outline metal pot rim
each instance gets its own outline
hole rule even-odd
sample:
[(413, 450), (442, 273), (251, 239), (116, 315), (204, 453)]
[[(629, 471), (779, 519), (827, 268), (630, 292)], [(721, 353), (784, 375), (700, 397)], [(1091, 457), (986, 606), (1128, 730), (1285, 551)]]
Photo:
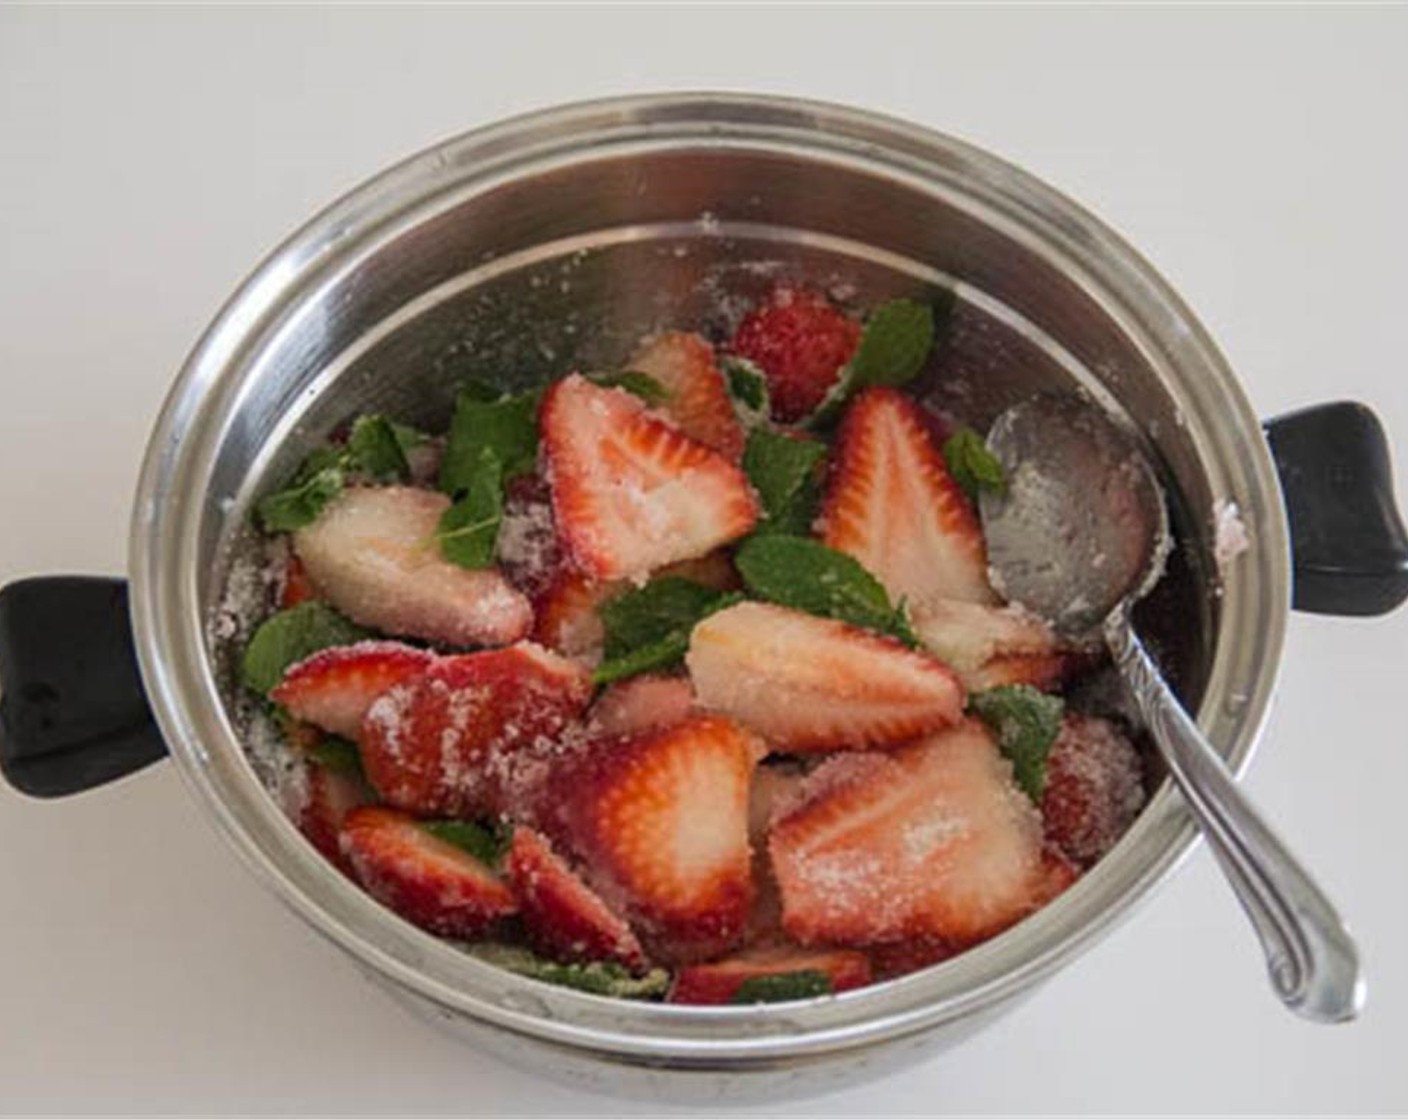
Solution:
[(1244, 768), (1261, 733), (1279, 664), (1289, 602), (1289, 544), (1278, 482), (1255, 415), (1217, 347), (1165, 281), (1124, 241), (1078, 205), (1014, 166), (947, 136), (879, 115), (824, 103), (754, 95), (702, 93), (634, 96), (571, 104), (518, 117), (445, 141), (372, 178), (323, 211), (269, 255), (230, 299), (185, 362), (151, 436), (135, 500), (129, 560), (134, 630), (149, 700), (184, 779), (246, 863), (298, 914), (367, 967), (451, 1014), (461, 1013), (523, 1035), (609, 1058), (685, 1068), (739, 1068), (836, 1054), (928, 1029), (1010, 1000), (1094, 942), (1177, 867), (1196, 841), (1195, 829), (1167, 783), (1115, 851), (1059, 899), (997, 938), (931, 970), (863, 990), (805, 1004), (713, 1009), (623, 1003), (524, 981), (478, 961), (408, 926), (343, 879), (302, 840), (255, 778), (220, 700), (206, 643), (196, 576), (198, 515), (207, 497), (215, 434), (238, 408), (248, 356), (317, 277), (391, 237), (424, 201), (452, 192), (457, 198), (546, 164), (595, 157), (619, 145), (769, 145), (919, 181), (966, 200), (1040, 244), (1071, 273), (1138, 318), (1190, 428), (1213, 494), (1239, 500), (1256, 545), (1225, 577), (1215, 655), (1198, 721), (1235, 770)]

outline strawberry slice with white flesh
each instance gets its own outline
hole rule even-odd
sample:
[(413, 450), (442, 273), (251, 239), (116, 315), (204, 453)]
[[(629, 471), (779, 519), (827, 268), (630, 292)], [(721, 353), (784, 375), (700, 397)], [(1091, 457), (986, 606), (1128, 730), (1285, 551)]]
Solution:
[(639, 972), (646, 963), (639, 941), (628, 925), (572, 871), (565, 860), (554, 851), (545, 837), (522, 825), (514, 830), (513, 840), (505, 860), (505, 875), (519, 902), (521, 917), (534, 946), (545, 955), (562, 962), (612, 960)]
[(713, 347), (698, 334), (668, 331), (647, 339), (627, 363), (629, 369), (647, 374), (658, 382), (670, 396), (662, 407), (685, 434), (736, 462), (741, 458), (745, 439), (723, 375), (716, 362)]
[(272, 700), (282, 705), (296, 718), (353, 741), (359, 737), (364, 716), (374, 700), (395, 685), (427, 669), (435, 661), (435, 655), (429, 651), (392, 641), (366, 641), (349, 646), (333, 647), (320, 651), (290, 667), (270, 694)]
[(822, 765), (807, 778), (809, 796), (773, 824), (768, 847), (782, 897), (784, 929), (799, 942), (861, 946), (930, 939), (968, 945), (999, 932), (1045, 902), (1051, 888), (1042, 853), (1042, 824), (1036, 809), (1011, 779), (1011, 768), (981, 723), (973, 720), (892, 753), (841, 756)]
[(673, 725), (683, 721), (694, 710), (695, 696), (687, 678), (653, 675), (642, 675), (615, 683), (605, 690), (592, 707), (589, 719), (593, 727), (606, 735), (624, 735)]
[(598, 580), (643, 579), (654, 570), (679, 560), (701, 556), (751, 531), (758, 517), (758, 502), (741, 470), (724, 456), (685, 435), (673, 423), (649, 411), (641, 400), (622, 390), (597, 386), (579, 375), (570, 375), (549, 388), (540, 410), (540, 426), (556, 526), (575, 567)]
[(1052, 628), (1039, 618), (1012, 606), (1002, 607), (953, 599), (932, 599), (916, 604), (909, 614), (912, 628), (927, 649), (955, 671), (968, 691), (978, 691), (1007, 684), (1029, 684), (1042, 689), (1056, 688), (1091, 657), (1061, 642)]
[(390, 805), (416, 814), (470, 817), (506, 813), (518, 802), (519, 768), (534, 766), (535, 760), (584, 710), (591, 696), (590, 678), (583, 667), (526, 641), (510, 648), (438, 658), (427, 670), (391, 688), (370, 705), (359, 736), (363, 766), (372, 785)]
[(934, 599), (952, 599), (975, 603), (993, 603), (998, 600), (987, 579), (985, 546), (979, 521), (961, 488), (950, 475), (939, 448), (935, 446), (915, 402), (893, 388), (872, 388), (860, 394), (848, 409), (840, 429), (822, 512), (823, 543), (854, 557), (883, 584), (894, 602), (904, 602), (915, 612)]
[(782, 750), (803, 752), (894, 746), (956, 723), (962, 716), (964, 692), (954, 673), (934, 657), (867, 630), (771, 604), (744, 602), (704, 618), (693, 630), (686, 662), (700, 707), (731, 716)]
[(341, 849), (339, 838), (344, 820), (350, 811), (374, 800), (371, 791), (360, 777), (335, 771), (315, 762), (309, 762), (306, 769), (306, 791), (296, 816), (297, 828), (322, 854), (349, 875), (354, 875), (351, 863)]
[(526, 636), (532, 624), (532, 605), (495, 569), (471, 570), (443, 558), (435, 538), (440, 518), (451, 502), (445, 495), (409, 486), (350, 487), (328, 504), (315, 521), (293, 533), (294, 551), (312, 582), (331, 605), (357, 623), (393, 635), (408, 636), (458, 647), (507, 644)]
[(667, 1002), (700, 1005), (713, 1005), (743, 1002), (739, 995), (746, 994), (745, 984), (763, 977), (779, 978), (800, 973), (821, 973), (831, 994), (867, 985), (872, 979), (870, 961), (865, 953), (853, 950), (810, 950), (787, 947), (754, 950), (720, 961), (685, 966), (677, 971)]
[(673, 727), (594, 741), (578, 753), (556, 762), (542, 823), (554, 840), (579, 858), (588, 881), (611, 907), (628, 919), (651, 957), (665, 964), (708, 959), (736, 947), (743, 936), (753, 892), (748, 837), (749, 784), (759, 749), (754, 738), (731, 721), (719, 717), (695, 716)]
[(515, 912), (517, 905), (512, 893), (490, 868), (459, 847), (433, 835), (409, 815), (381, 807), (359, 807), (348, 813), (341, 831), (340, 844), (357, 877), (371, 895), (415, 925), (446, 937), (471, 938), (481, 935), (498, 920)]

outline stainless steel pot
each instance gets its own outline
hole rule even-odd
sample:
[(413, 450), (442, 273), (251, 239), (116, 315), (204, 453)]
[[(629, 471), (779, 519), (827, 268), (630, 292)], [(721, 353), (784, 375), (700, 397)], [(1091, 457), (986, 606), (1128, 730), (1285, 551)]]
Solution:
[[(1331, 406), (1279, 422), (1270, 431), (1282, 472), (1230, 370), (1192, 314), (1145, 261), (1089, 214), (1025, 173), (961, 142), (899, 122), (829, 105), (750, 96), (645, 96), (568, 106), (476, 131), (420, 154), (357, 188), (272, 253), (226, 305), (186, 362), (153, 433), (131, 523), (131, 634), (121, 583), (27, 580), (0, 593), (1, 762), (13, 783), (38, 795), (73, 791), (139, 767), (167, 751), (242, 859), (292, 908), (400, 998), (507, 1060), (617, 1090), (728, 1096), (820, 1090), (912, 1059), (967, 1035), (1097, 940), (1187, 855), (1196, 833), (1167, 782), (1120, 845), (1063, 897), (994, 940), (934, 969), (868, 989), (804, 1004), (715, 1009), (623, 1004), (523, 980), (474, 960), (402, 922), (334, 872), (285, 819), (243, 747), (228, 653), (249, 614), (227, 609), (251, 547), (250, 504), (341, 422), (368, 407), (443, 425), (455, 382), (469, 373), (518, 383), (619, 358), (641, 331), (668, 322), (714, 326), (777, 273), (801, 274), (852, 290), (862, 304), (903, 292), (955, 300), (950, 329), (924, 391), (979, 427), (1036, 386), (1080, 385), (1141, 431), (1173, 497), (1179, 560), (1141, 620), (1204, 731), (1238, 770), (1253, 751), (1274, 685), (1292, 587), (1292, 548), (1282, 491), (1294, 522), (1297, 606), (1351, 614), (1389, 610), (1408, 594), (1408, 545), (1393, 504), (1381, 431), (1359, 406)], [(1240, 510), (1252, 547), (1218, 573), (1215, 508)], [(88, 641), (54, 640), (81, 625)]]

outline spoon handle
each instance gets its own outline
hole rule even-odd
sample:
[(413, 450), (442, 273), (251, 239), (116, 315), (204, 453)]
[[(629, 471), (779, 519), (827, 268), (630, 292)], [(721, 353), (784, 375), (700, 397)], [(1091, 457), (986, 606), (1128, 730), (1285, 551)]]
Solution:
[(1362, 1007), (1364, 987), (1355, 943), (1329, 900), (1240, 792), (1230, 772), (1175, 697), (1123, 611), (1116, 611), (1105, 624), (1105, 639), (1178, 786), (1202, 828), (1261, 941), (1272, 984), (1284, 1004), (1303, 1017), (1324, 1023), (1352, 1019)]

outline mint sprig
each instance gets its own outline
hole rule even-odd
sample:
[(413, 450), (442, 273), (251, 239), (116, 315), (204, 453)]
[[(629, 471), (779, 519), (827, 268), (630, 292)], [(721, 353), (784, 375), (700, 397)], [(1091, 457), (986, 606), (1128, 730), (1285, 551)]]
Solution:
[(500, 394), (486, 401), (485, 394), (493, 391), (478, 383), (471, 383), (458, 394), (442, 460), (438, 483), (442, 491), (455, 498), (467, 491), (483, 468), (485, 451), (492, 452), (500, 467), (503, 483), (533, 471), (536, 464), (538, 437), (536, 414), (541, 393), (534, 391), (517, 394)]
[(947, 438), (942, 447), (942, 454), (949, 472), (971, 501), (976, 504), (982, 490), (990, 490), (1000, 495), (1006, 492), (1007, 482), (1002, 465), (987, 447), (983, 439), (972, 428), (960, 427)]
[(321, 601), (310, 600), (266, 618), (254, 633), (245, 651), (241, 666), (242, 681), (253, 691), (265, 695), (279, 683), (290, 666), (325, 648), (353, 644), (370, 636), (368, 631), (352, 622)]
[(496, 867), (506, 852), (512, 837), (510, 829), (492, 829), (473, 822), (458, 820), (431, 820), (419, 822), (420, 827), (438, 839), (459, 848), (491, 868)]
[(619, 388), (632, 394), (651, 406), (663, 405), (669, 401), (673, 395), (664, 385), (651, 375), (636, 370), (626, 370), (617, 372), (590, 375), (588, 379), (598, 386), (605, 388)]
[(735, 564), (749, 592), (758, 598), (800, 611), (837, 620), (892, 636), (914, 649), (919, 644), (903, 607), (892, 604), (883, 585), (853, 557), (808, 538), (783, 535), (757, 535), (745, 542), (735, 555)]
[(826, 455), (826, 446), (816, 439), (785, 435), (760, 426), (749, 433), (741, 465), (758, 497), (761, 509), (757, 532), (803, 535), (809, 532), (820, 502), (819, 472)]
[(493, 565), (499, 531), (502, 525), (504, 504), (504, 480), (502, 467), (492, 447), (482, 446), (474, 470), (466, 475), (464, 488), (452, 505), (445, 510), (438, 522), (435, 539), (444, 558), (464, 568), (483, 569)]
[(735, 412), (744, 428), (751, 431), (765, 426), (768, 422), (771, 410), (770, 395), (767, 379), (763, 371), (750, 361), (735, 355), (722, 358), (721, 367)]
[(317, 763), (331, 772), (361, 779), (365, 776), (358, 747), (353, 743), (334, 735), (327, 735), (307, 752)]
[(606, 602), (598, 610), (605, 634), (604, 659), (593, 675), (594, 683), (604, 684), (647, 672), (671, 667), (683, 660), (693, 628), (703, 618), (738, 601), (742, 597), (735, 593), (723, 592), (681, 577), (667, 576), (656, 578), (641, 588), (629, 591)]
[(750, 977), (739, 986), (728, 1001), (732, 1004), (750, 1004), (783, 1002), (813, 998), (833, 994), (833, 985), (830, 975), (816, 968), (791, 971)]
[(968, 708), (987, 724), (997, 738), (999, 749), (1012, 761), (1015, 780), (1034, 802), (1039, 802), (1045, 787), (1047, 758), (1061, 728), (1064, 704), (1060, 697), (1044, 693), (1029, 685), (1006, 685), (971, 694), (968, 699)]
[(593, 994), (619, 998), (648, 1000), (662, 998), (669, 986), (669, 975), (664, 969), (654, 968), (640, 976), (634, 976), (625, 967), (613, 962), (561, 963), (547, 960), (519, 946), (493, 942), (463, 945), (465, 951), (482, 961), (532, 979)]

